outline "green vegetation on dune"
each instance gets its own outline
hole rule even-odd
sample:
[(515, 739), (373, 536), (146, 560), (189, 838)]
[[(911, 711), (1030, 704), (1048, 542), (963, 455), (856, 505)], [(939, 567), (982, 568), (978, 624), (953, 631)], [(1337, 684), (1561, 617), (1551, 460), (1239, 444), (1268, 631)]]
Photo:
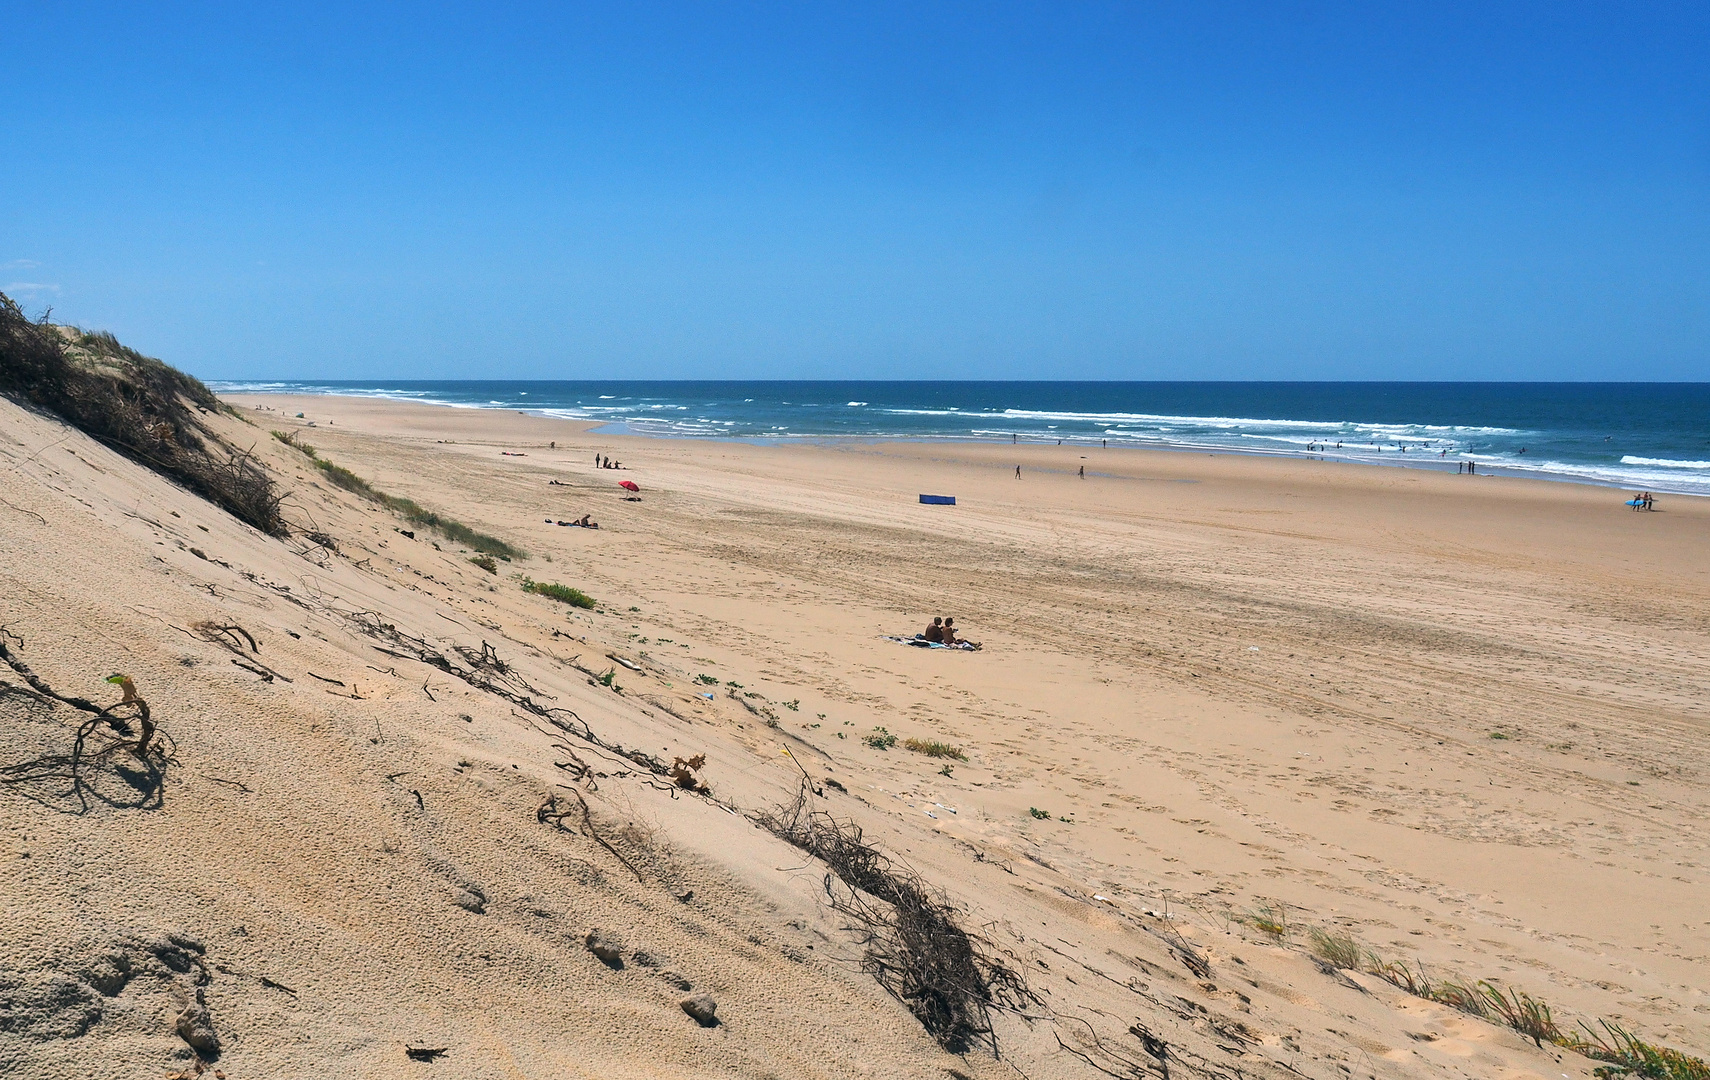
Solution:
[(0, 392), (19, 402), (53, 414), (79, 430), (270, 535), (283, 536), (287, 530), (279, 509), (284, 496), (265, 467), (249, 451), (228, 443), (203, 417), (221, 412), (249, 421), (223, 405), (203, 383), (155, 358), (144, 356), (104, 331), (91, 332), (27, 318), (13, 300), (0, 293)]
[(560, 584), (553, 583), (537, 582), (530, 578), (524, 577), (521, 584), (524, 591), (543, 596), (583, 609), (594, 609), (597, 604), (595, 600), (578, 589)]
[(1540, 1047), (1550, 1044), (1604, 1063), (1593, 1071), (1601, 1080), (1640, 1077), (1650, 1080), (1710, 1080), (1710, 1063), (1677, 1050), (1645, 1042), (1617, 1023), (1599, 1019), (1600, 1031), (1581, 1020), (1577, 1029), (1562, 1030), (1547, 1003), (1519, 990), (1482, 980), (1472, 982), (1432, 979), (1421, 963), (1410, 969), (1406, 962), (1387, 961), (1346, 934), (1313, 928), (1310, 933), (1310, 950), (1328, 966), (1371, 974), (1405, 992), (1516, 1031)]
[(377, 489), (357, 474), (318, 455), (314, 447), (299, 441), (294, 433), (273, 431), (272, 435), (281, 442), (305, 454), (317, 469), (335, 486), (393, 510), (410, 522), (435, 531), (453, 541), (479, 552), (508, 559), (524, 557), (525, 552), (504, 541), (466, 526), (462, 523), (425, 508), (407, 497), (391, 495)]

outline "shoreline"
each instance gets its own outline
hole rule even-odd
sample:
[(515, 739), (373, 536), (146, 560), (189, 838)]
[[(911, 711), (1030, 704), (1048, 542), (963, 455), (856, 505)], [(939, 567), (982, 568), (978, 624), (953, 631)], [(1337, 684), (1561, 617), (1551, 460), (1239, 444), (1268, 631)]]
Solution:
[(1694, 499), (1710, 498), (1710, 492), (1685, 490), (1665, 479), (1643, 485), (1603, 477), (1579, 475), (1567, 470), (1581, 467), (1562, 462), (1557, 469), (1538, 468), (1494, 461), (1487, 455), (1458, 454), (1434, 465), (1428, 452), (1421, 452), (1417, 463), (1399, 451), (1387, 457), (1356, 457), (1335, 452), (1241, 447), (1165, 439), (1124, 441), (1113, 447), (1099, 446), (1100, 439), (1087, 436), (1065, 436), (1054, 442), (1048, 438), (1018, 438), (1009, 443), (975, 434), (837, 433), (767, 435), (725, 435), (651, 431), (633, 421), (564, 416), (555, 408), (517, 408), (509, 404), (476, 404), (406, 397), (395, 394), (332, 391), (334, 390), (220, 390), (221, 397), (333, 398), (494, 413), (516, 412), (545, 419), (586, 425), (591, 435), (762, 446), (814, 445), (837, 446), (865, 443), (896, 443), (1083, 448), (1155, 451), (1170, 453), (1225, 455), (1244, 458), (1321, 462), (1446, 474), (1448, 461), (1475, 464), (1481, 472), (1472, 475), (1534, 480), (1634, 493), (1642, 492)]

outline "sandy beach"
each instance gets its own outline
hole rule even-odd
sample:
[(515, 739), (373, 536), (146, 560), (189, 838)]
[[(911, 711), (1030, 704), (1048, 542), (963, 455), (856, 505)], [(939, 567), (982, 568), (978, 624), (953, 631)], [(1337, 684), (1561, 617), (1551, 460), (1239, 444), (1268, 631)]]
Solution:
[[(109, 671), (130, 672), (177, 747), (161, 809), (67, 814), (20, 796), (1, 801), (14, 871), (1, 888), (15, 963), (174, 932), (195, 937), (228, 1075), (420, 1075), (402, 1046), (446, 1047), (435, 1076), (1099, 1076), (1156, 1067), (1135, 1025), (1170, 1043), (1177, 1075), (1588, 1078), (1596, 1063), (1310, 957), (1315, 928), (1442, 979), (1491, 981), (1548, 1002), (1561, 1022), (1609, 1020), (1696, 1055), (1710, 1052), (1705, 765), (1710, 726), (1710, 501), (1670, 497), (1637, 514), (1610, 488), (1331, 463), (1145, 450), (921, 442), (758, 445), (613, 436), (542, 416), (347, 398), (256, 395), (227, 398), (254, 428), (219, 418), (281, 476), (298, 537), (273, 541), (60, 425), (4, 403), (1, 617), (17, 653), (59, 691), (99, 697)], [(809, 798), (909, 864), (1027, 977), (1036, 1005), (994, 1015), (999, 1051), (950, 1056), (863, 969), (863, 944), (826, 900), (825, 871), (747, 818), (793, 799), (805, 773), (825, 794)], [(670, 790), (620, 755), (596, 753), (504, 699), (381, 646), (362, 619), (433, 642), (496, 650), (528, 686), (614, 744), (670, 759), (702, 754), (715, 803)], [(166, 996), (135, 1002), (122, 1038), (4, 1042), (13, 1065), (35, 1076), (135, 1075), (169, 1060), (148, 1019), (184, 1007)], [(527, 553), (486, 572), (457, 546), (337, 487), (269, 429), (291, 433), (377, 488), (495, 535)], [(585, 793), (593, 828), (626, 856), (536, 815), (568, 783)], [(896, 643), (946, 614), (980, 651), (927, 650)], [(715, 995), (721, 1025), (701, 1028), (677, 1008), (686, 985)], [(582, 589), (600, 605), (584, 611), (523, 591), (523, 578)], [(870, 745), (873, 734), (952, 744), (965, 761)], [(617, 966), (597, 962), (581, 943), (598, 926), (628, 942)], [(260, 641), (245, 657), (195, 629), (237, 622)], [(955, 495), (957, 506), (920, 505), (920, 493)], [(588, 513), (599, 530), (557, 526)]]

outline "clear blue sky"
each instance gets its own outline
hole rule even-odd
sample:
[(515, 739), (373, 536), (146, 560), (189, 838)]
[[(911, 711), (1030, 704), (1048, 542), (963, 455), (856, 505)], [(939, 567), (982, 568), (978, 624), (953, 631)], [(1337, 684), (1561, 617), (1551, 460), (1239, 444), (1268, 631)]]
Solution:
[(0, 289), (211, 378), (421, 377), (1324, 378), (1710, 379), (1710, 4), (1633, 2), (1001, 4), (412, 5), (87, 5), (0, 0)]

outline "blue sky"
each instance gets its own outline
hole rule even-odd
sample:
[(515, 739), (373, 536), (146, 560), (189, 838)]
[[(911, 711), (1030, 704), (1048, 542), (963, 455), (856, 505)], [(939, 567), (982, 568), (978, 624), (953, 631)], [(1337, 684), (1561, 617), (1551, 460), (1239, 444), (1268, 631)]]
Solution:
[(1710, 379), (1710, 4), (1688, 3), (825, 5), (85, 5), (0, 2), (5, 153), (0, 155), (0, 289), (210, 378), (1177, 378)]

